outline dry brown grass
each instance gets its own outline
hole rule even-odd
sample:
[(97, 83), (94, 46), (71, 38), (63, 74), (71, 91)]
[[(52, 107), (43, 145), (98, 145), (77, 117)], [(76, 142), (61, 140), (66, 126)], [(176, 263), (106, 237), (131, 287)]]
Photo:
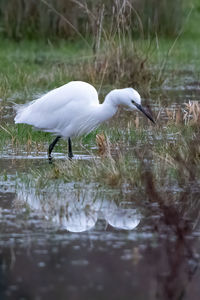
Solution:
[[(188, 103), (184, 103), (184, 105), (178, 105), (177, 107), (171, 108), (166, 108), (164, 109), (164, 113), (167, 117), (167, 122), (173, 124), (179, 125), (183, 124), (188, 125), (199, 125), (200, 123), (200, 102), (198, 101), (189, 101)], [(161, 120), (161, 114), (159, 114), (158, 119)]]
[(200, 103), (197, 101), (190, 101), (187, 103), (185, 103), (185, 108), (183, 114), (183, 119), (186, 125), (187, 124), (200, 124)]

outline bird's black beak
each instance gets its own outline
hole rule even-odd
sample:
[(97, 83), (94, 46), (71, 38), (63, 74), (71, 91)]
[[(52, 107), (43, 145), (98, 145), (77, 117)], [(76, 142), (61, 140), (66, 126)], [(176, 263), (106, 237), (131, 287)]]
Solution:
[(140, 104), (134, 103), (134, 104), (137, 108), (139, 110), (150, 120), (155, 124), (155, 122), (150, 114), (151, 113), (146, 112), (142, 106)]

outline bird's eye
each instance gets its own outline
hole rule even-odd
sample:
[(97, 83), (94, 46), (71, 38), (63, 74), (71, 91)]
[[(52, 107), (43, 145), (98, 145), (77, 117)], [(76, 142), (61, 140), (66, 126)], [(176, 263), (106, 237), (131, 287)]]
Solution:
[(133, 100), (131, 100), (132, 104), (135, 104), (135, 101)]

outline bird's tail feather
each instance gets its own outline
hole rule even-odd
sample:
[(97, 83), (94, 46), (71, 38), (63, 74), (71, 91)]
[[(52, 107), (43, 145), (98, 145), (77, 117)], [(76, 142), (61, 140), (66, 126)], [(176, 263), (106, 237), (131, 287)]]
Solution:
[(22, 104), (18, 104), (14, 103), (13, 108), (16, 113), (16, 115), (14, 119), (15, 123), (23, 123), (23, 113), (26, 108), (33, 104), (36, 100), (34, 100), (28, 103)]

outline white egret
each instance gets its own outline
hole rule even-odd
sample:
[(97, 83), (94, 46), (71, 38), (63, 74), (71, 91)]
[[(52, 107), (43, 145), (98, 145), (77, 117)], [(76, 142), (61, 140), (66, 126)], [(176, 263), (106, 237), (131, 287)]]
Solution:
[(71, 138), (77, 136), (89, 133), (90, 132), (103, 122), (111, 118), (117, 111), (119, 104), (131, 110), (139, 110), (145, 114), (153, 123), (154, 121), (149, 113), (145, 111), (141, 105), (141, 98), (138, 92), (132, 88), (116, 89), (108, 93), (103, 103), (99, 103), (97, 91), (93, 86), (85, 82), (79, 81), (73, 81), (64, 85), (49, 92), (38, 99), (31, 102), (27, 105), (18, 106), (15, 119), (15, 123), (23, 123), (31, 125), (42, 131), (53, 133), (56, 137), (54, 141), (50, 144), (48, 151), (48, 157), (50, 162), (52, 158), (51, 154), (54, 147), (60, 138), (68, 139), (68, 154), (69, 158), (73, 158), (72, 149)]

